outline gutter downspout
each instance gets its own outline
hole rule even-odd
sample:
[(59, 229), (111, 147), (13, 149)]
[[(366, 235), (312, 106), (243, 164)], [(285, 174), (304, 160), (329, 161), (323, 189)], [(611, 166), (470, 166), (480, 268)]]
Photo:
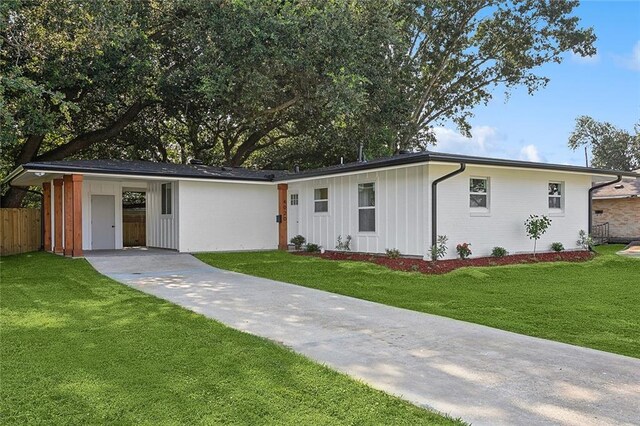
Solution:
[(437, 236), (438, 235), (437, 228), (437, 185), (441, 182), (463, 172), (466, 168), (466, 163), (460, 163), (460, 168), (433, 181), (431, 185), (432, 187), (431, 196), (432, 194), (431, 201), (431, 247), (436, 244)]
[(592, 194), (594, 190), (613, 184), (620, 182), (622, 179), (622, 175), (617, 175), (617, 177), (615, 180), (598, 184), (591, 187), (588, 191), (588, 235), (590, 236), (592, 232), (592, 218), (593, 214), (592, 207)]

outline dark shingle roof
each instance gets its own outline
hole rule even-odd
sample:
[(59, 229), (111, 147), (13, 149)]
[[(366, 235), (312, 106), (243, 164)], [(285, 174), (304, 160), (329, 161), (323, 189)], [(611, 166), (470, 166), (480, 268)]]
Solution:
[[(575, 172), (596, 175), (619, 175), (640, 178), (640, 174), (630, 172), (598, 169), (579, 166), (552, 164), (471, 156), (426, 151), (426, 152), (407, 153), (384, 158), (361, 162), (356, 162), (309, 170), (296, 173), (280, 170), (255, 170), (243, 168), (185, 164), (163, 163), (144, 161), (116, 160), (72, 160), (26, 163), (22, 169), (41, 171), (63, 172), (94, 173), (139, 176), (163, 176), (169, 178), (193, 178), (217, 180), (235, 180), (264, 182), (285, 181), (306, 178), (326, 176), (350, 172), (371, 170), (402, 165), (433, 162), (452, 163), (457, 164), (462, 163), (480, 165)], [(11, 181), (20, 169), (16, 169), (4, 180)]]
[(185, 164), (163, 163), (147, 161), (115, 160), (66, 160), (62, 161), (39, 162), (27, 163), (23, 167), (30, 170), (96, 173), (147, 176), (164, 176), (168, 178), (193, 178), (233, 180), (263, 181), (268, 182), (285, 173), (285, 171), (255, 170), (243, 168)]
[(619, 183), (606, 186), (593, 191), (593, 198), (625, 198), (640, 197), (640, 179), (624, 179)]
[(618, 175), (640, 177), (640, 175), (632, 172), (607, 170), (578, 166), (543, 163), (472, 156), (427, 151), (423, 152), (408, 153), (362, 162), (356, 162), (305, 171), (294, 174), (284, 175), (275, 180), (282, 180), (324, 176), (357, 171), (370, 170), (401, 165), (432, 162), (459, 163), (508, 167), (565, 171), (587, 173), (595, 175)]

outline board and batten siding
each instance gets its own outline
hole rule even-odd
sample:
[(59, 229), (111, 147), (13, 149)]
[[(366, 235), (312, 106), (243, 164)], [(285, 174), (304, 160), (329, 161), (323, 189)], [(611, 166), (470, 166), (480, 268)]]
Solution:
[(180, 223), (179, 244), (180, 251), (187, 252), (256, 250), (276, 249), (278, 244), (278, 227), (275, 219), (278, 211), (278, 197), (276, 184), (271, 184), (181, 181), (179, 197), (180, 214), (179, 219)]
[[(152, 247), (179, 250), (179, 217), (182, 210), (179, 201), (179, 193), (184, 182), (179, 182), (175, 181), (171, 182), (149, 182), (146, 195), (146, 246)], [(172, 183), (172, 205), (171, 214), (163, 216), (161, 202), (162, 200), (161, 187), (163, 183)]]
[[(400, 250), (403, 255), (424, 255), (426, 218), (424, 204), (426, 193), (425, 182), (427, 175), (427, 166), (418, 165), (392, 169), (289, 183), (289, 193), (298, 193), (298, 210), (299, 220), (297, 232), (305, 237), (308, 243), (316, 243), (329, 250), (334, 250), (339, 234), (344, 241), (347, 235), (352, 235), (351, 250), (361, 252), (384, 253), (387, 248), (395, 248)], [(358, 184), (375, 183), (376, 225), (376, 232), (358, 232)], [(314, 213), (314, 190), (318, 188), (328, 188), (328, 213)], [(289, 229), (289, 239), (295, 234), (295, 229)]]

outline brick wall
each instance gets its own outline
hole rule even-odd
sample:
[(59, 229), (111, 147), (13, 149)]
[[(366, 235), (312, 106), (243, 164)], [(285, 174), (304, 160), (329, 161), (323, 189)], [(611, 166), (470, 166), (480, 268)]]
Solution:
[(611, 199), (594, 199), (593, 204), (594, 216), (593, 214), (594, 225), (602, 224), (609, 221), (610, 238), (640, 239), (640, 198), (635, 198)]

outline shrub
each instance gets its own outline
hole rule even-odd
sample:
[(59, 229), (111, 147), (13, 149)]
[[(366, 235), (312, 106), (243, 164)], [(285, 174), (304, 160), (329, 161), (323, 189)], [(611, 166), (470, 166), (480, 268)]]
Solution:
[(320, 252), (321, 247), (318, 244), (310, 243), (308, 245), (307, 243), (305, 250), (307, 251), (305, 252), (315, 253)]
[(552, 250), (556, 252), (560, 252), (564, 250), (564, 247), (562, 243), (558, 242), (553, 242), (550, 247), (551, 247)]
[(418, 265), (414, 264), (410, 266), (410, 271), (415, 272), (419, 272), (419, 270), (420, 270)]
[(290, 242), (295, 246), (293, 247), (297, 250), (301, 250), (303, 244), (304, 245), (306, 241), (306, 238), (301, 235), (297, 235), (291, 239)]
[(537, 240), (544, 234), (549, 227), (551, 223), (551, 219), (544, 215), (540, 216), (536, 215), (530, 215), (528, 219), (524, 223), (526, 232), (530, 239), (534, 239), (534, 247), (533, 254), (535, 258)]
[(461, 259), (467, 259), (472, 253), (472, 252), (470, 248), (470, 244), (465, 242), (465, 243), (458, 244), (456, 247), (456, 250), (458, 254)]
[(342, 236), (338, 234), (337, 240), (337, 244), (335, 248), (338, 250), (343, 251), (351, 251), (350, 244), (352, 239), (351, 235), (347, 235), (344, 241), (342, 240)]
[(448, 238), (446, 235), (439, 235), (435, 244), (429, 249), (429, 253), (432, 261), (436, 261), (441, 258), (442, 258), (446, 255)]
[(386, 255), (388, 258), (392, 259), (396, 259), (400, 257), (401, 256), (401, 252), (397, 249), (393, 248), (395, 249), (385, 249)]
[(508, 252), (505, 248), (498, 246), (497, 246), (493, 248), (491, 254), (492, 257), (500, 258), (505, 256), (509, 253)]
[(592, 237), (583, 230), (579, 230), (579, 238), (576, 243), (580, 247), (586, 250), (587, 250), (593, 245), (593, 241)]

